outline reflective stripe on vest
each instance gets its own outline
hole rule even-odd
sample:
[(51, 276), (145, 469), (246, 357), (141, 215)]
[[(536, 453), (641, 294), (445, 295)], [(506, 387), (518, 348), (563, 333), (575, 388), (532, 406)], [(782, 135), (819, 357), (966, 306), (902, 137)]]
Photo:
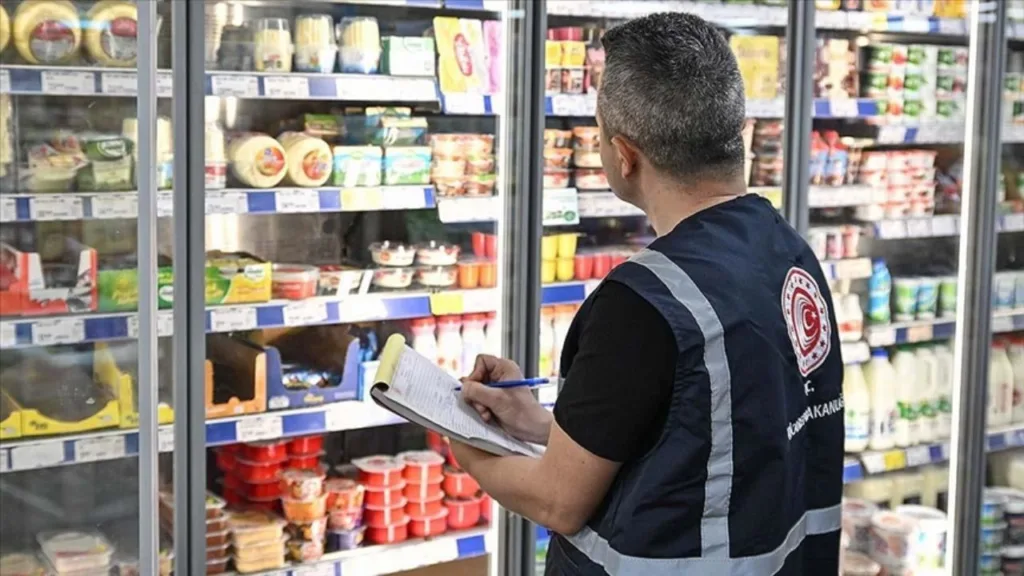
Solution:
[(730, 547), (728, 526), (733, 476), (733, 443), (731, 378), (724, 338), (724, 329), (719, 318), (708, 300), (687, 273), (660, 252), (646, 249), (636, 254), (630, 261), (645, 267), (659, 279), (682, 306), (690, 312), (698, 325), (704, 340), (704, 362), (710, 382), (710, 404), (711, 444), (707, 467), (704, 504), (701, 522), (701, 540), (702, 558), (728, 559)]
[(699, 574), (703, 576), (743, 576), (775, 574), (782, 568), (788, 556), (801, 545), (807, 535), (827, 534), (839, 530), (841, 525), (841, 504), (827, 508), (808, 510), (791, 529), (783, 543), (772, 551), (755, 556), (732, 558), (705, 557), (701, 558), (647, 558), (623, 555), (613, 549), (605, 539), (589, 528), (585, 528), (576, 534), (566, 539), (593, 562), (601, 567), (611, 576), (677, 576), (681, 574)]

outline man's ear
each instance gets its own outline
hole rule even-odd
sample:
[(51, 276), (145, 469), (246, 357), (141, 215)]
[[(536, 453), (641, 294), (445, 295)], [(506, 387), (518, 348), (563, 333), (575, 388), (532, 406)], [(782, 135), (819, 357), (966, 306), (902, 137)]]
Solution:
[(619, 135), (612, 138), (610, 143), (615, 147), (619, 163), (619, 167), (620, 173), (623, 178), (628, 178), (636, 171), (640, 154), (639, 150), (633, 142), (624, 136)]

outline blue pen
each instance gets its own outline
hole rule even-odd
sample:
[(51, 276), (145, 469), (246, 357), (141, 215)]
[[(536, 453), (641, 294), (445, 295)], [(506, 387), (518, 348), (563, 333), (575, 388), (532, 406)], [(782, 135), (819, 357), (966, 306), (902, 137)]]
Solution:
[[(546, 378), (528, 378), (528, 379), (504, 381), (484, 384), (487, 386), (494, 388), (507, 388), (530, 387), (536, 387), (550, 383), (550, 379)], [(457, 391), (461, 391), (462, 387), (458, 386), (453, 390)]]

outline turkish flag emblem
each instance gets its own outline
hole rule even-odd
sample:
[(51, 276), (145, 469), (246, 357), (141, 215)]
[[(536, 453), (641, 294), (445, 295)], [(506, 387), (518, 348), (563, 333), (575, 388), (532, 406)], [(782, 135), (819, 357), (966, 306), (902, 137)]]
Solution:
[(829, 322), (828, 307), (814, 278), (803, 269), (792, 267), (787, 274), (782, 291), (782, 307), (789, 337), (793, 347), (801, 374), (805, 377), (822, 365), (830, 352), (832, 328)]

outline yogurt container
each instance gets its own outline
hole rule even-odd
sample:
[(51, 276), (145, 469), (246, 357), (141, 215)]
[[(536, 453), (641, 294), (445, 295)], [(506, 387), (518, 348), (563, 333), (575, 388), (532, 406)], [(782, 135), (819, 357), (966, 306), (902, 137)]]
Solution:
[(956, 312), (957, 290), (957, 276), (941, 276), (939, 280), (938, 312), (942, 318), (950, 318), (954, 317)]
[(932, 319), (936, 317), (938, 298), (939, 282), (936, 277), (922, 277), (918, 279), (919, 283), (916, 302), (916, 318), (920, 320), (928, 319)]
[(850, 550), (867, 554), (871, 549), (872, 516), (878, 511), (878, 507), (870, 501), (853, 498), (844, 498), (842, 504), (842, 530), (849, 536), (850, 542), (849, 546)]
[(366, 527), (360, 526), (355, 528), (347, 530), (330, 530), (327, 534), (327, 539), (326, 543), (328, 552), (332, 552), (355, 549), (361, 545)]
[(1017, 546), (1024, 545), (1024, 492), (1010, 488), (986, 488), (987, 492), (1005, 496), (1006, 500), (1004, 503), (1004, 520), (1007, 525), (1007, 531), (1005, 537), (1006, 544), (1010, 546)]
[(1001, 569), (1003, 576), (1024, 576), (1024, 546), (1004, 546), (1000, 553), (1001, 563)]
[(1005, 506), (1007, 501), (1007, 497), (1005, 493), (1000, 490), (991, 488), (985, 488), (983, 492), (981, 515), (981, 525), (988, 526), (1003, 523)]
[(881, 566), (866, 555), (858, 552), (851, 552), (845, 554), (841, 567), (841, 572), (843, 576), (878, 576), (881, 571)]
[(908, 505), (897, 507), (896, 512), (914, 520), (916, 525), (910, 541), (911, 551), (911, 561), (916, 568), (923, 569), (941, 568), (944, 562), (946, 543), (946, 514), (936, 509), (924, 506)]
[(888, 567), (907, 566), (911, 560), (911, 541), (915, 527), (914, 520), (904, 515), (892, 511), (884, 510), (875, 513), (872, 517), (871, 540), (872, 558)]
[(997, 554), (1002, 547), (1007, 526), (1005, 522), (992, 525), (983, 525), (981, 528), (981, 552), (984, 554)]
[(893, 296), (892, 303), (894, 319), (897, 321), (909, 321), (915, 318), (918, 294), (920, 283), (918, 278), (904, 277), (895, 277), (893, 280)]

